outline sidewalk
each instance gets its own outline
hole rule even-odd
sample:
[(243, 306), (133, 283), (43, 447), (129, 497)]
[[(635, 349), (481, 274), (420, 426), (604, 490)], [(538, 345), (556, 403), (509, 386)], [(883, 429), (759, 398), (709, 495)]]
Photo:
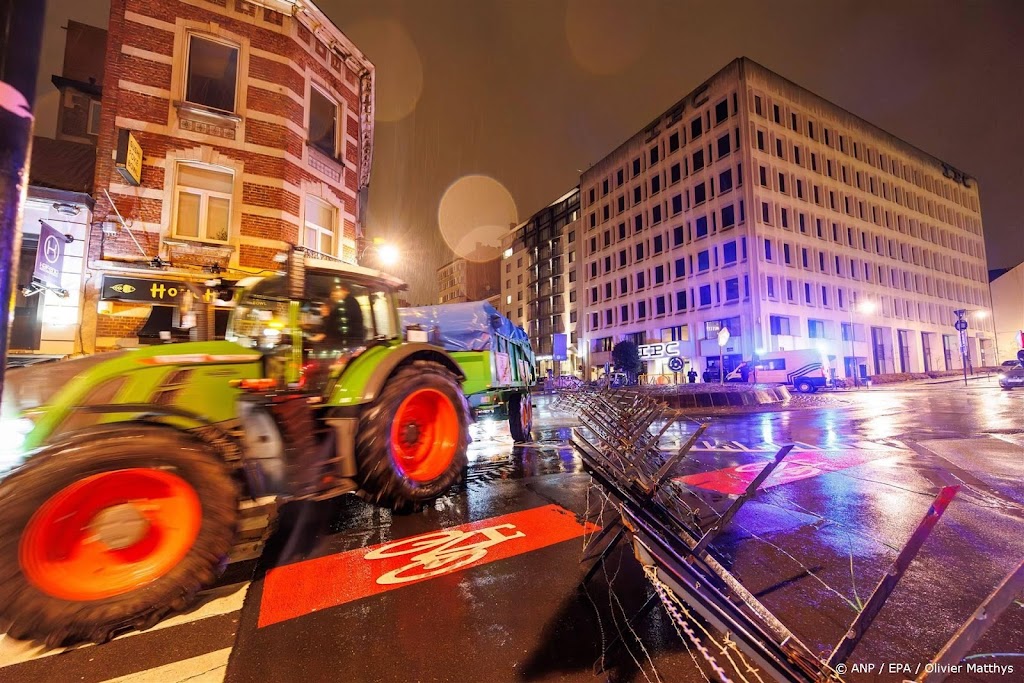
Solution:
[[(958, 376), (951, 376), (932, 379), (918, 379), (878, 384), (873, 382), (870, 388), (874, 389), (887, 388), (905, 388), (919, 386), (925, 386), (949, 384), (964, 383), (964, 378), (962, 374)], [(968, 382), (982, 382), (989, 379), (993, 385), (997, 385), (997, 373), (979, 373), (967, 376)], [(857, 389), (850, 385), (849, 389)], [(861, 388), (865, 388), (862, 383)]]

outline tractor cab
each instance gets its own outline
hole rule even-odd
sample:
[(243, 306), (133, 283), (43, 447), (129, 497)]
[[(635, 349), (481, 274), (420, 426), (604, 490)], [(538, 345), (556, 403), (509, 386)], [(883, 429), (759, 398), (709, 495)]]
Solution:
[(405, 285), (381, 273), (364, 268), (306, 257), (303, 261), (301, 277), (280, 275), (258, 278), (248, 278), (239, 282), (234, 311), (228, 326), (227, 339), (262, 352), (266, 360), (266, 375), (280, 387), (292, 387), (326, 396), (348, 362), (373, 345), (399, 338), (401, 331), (397, 316), (396, 293)]

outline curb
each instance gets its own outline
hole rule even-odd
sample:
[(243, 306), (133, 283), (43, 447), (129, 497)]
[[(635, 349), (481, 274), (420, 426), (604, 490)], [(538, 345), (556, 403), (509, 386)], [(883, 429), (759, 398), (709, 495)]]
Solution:
[(783, 402), (791, 397), (790, 391), (784, 386), (778, 386), (761, 389), (754, 389), (746, 391), (706, 391), (664, 395), (658, 397), (670, 407), (678, 409), (697, 408), (715, 408), (765, 405)]

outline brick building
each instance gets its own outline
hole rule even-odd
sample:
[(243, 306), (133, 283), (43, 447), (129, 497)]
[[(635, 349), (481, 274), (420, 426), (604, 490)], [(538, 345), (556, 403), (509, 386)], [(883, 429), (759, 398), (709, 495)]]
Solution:
[[(96, 219), (90, 237), (87, 268), (91, 276), (83, 312), (83, 335), (101, 349), (136, 343), (139, 337), (179, 325), (177, 306), (188, 281), (209, 298), (205, 284), (278, 268), (273, 256), (296, 244), (354, 264), (372, 156), (374, 67), (328, 17), (307, 0), (300, 3), (289, 0), (111, 0), (95, 177)], [(138, 178), (131, 171), (133, 154), (142, 157)], [(111, 283), (130, 284), (132, 291), (113, 291)]]
[[(26, 363), (41, 357), (57, 357), (81, 353), (85, 344), (80, 332), (84, 270), (85, 245), (93, 218), (92, 191), (96, 157), (95, 147), (99, 118), (106, 31), (69, 20), (64, 35), (66, 44), (62, 72), (51, 79), (60, 96), (55, 139), (37, 136), (33, 139), (29, 183), (22, 224), (21, 246), (9, 339), (10, 364)], [(63, 246), (59, 275), (48, 282), (40, 279), (37, 263), (47, 241), (44, 225), (73, 240)]]

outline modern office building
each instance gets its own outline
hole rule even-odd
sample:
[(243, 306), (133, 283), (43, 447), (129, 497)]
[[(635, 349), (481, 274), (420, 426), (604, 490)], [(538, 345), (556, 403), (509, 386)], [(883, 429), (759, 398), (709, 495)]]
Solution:
[(577, 305), (579, 206), (580, 194), (577, 186), (514, 228), (504, 238), (501, 271), (502, 312), (528, 332), (541, 375), (579, 374), (582, 363), (582, 353), (577, 334)]
[[(954, 311), (966, 311), (968, 350), (974, 366), (994, 363), (994, 334), (977, 182), (973, 178), (748, 59), (742, 57), (730, 63), (581, 175), (581, 338), (589, 348), (588, 373), (596, 376), (610, 359), (610, 349), (623, 338), (641, 343), (677, 341), (677, 357), (700, 370), (723, 353), (727, 365), (770, 351), (816, 348), (831, 357), (840, 376), (953, 369), (963, 367)], [(648, 374), (667, 373), (669, 358), (649, 359)], [(724, 326), (732, 335), (723, 349), (716, 338)]]
[(499, 272), (499, 258), (489, 258), (489, 254), (479, 252), (480, 260), (460, 257), (446, 263), (437, 270), (438, 294), (438, 302), (442, 304), (489, 300), (492, 304), (500, 293)]
[(1015, 358), (1018, 351), (1024, 348), (1024, 299), (1024, 262), (1012, 268), (1004, 270), (990, 282), (991, 292), (992, 308), (997, 346), (1001, 361)]

